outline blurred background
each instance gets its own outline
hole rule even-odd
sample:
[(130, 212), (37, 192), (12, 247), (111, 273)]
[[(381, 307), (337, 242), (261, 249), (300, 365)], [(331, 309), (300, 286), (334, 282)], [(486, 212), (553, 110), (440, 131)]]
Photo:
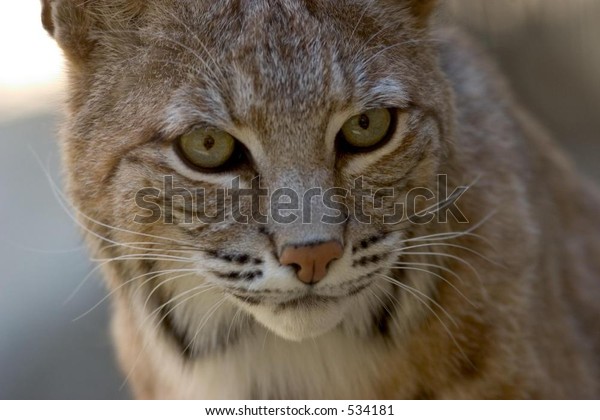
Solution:
[[(54, 196), (46, 170), (55, 182), (60, 182), (57, 137), (65, 82), (60, 51), (40, 26), (40, 3), (36, 0), (3, 1), (0, 6), (0, 399), (111, 399), (128, 397), (115, 364), (108, 335), (108, 305), (102, 305), (78, 321), (73, 320), (96, 304), (106, 293), (98, 276), (91, 276), (72, 298), (68, 299), (92, 268), (73, 222)], [(442, 19), (463, 26), (488, 49), (509, 79), (518, 97), (555, 135), (587, 176), (600, 180), (600, 29), (600, 0), (447, 0)]]

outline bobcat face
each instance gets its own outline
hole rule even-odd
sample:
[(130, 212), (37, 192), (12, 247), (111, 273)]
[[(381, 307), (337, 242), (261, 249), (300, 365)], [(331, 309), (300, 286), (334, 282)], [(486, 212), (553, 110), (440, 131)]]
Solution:
[[(145, 313), (154, 306), (173, 319), (188, 339), (207, 322), (227, 323), (240, 313), (248, 314), (278, 335), (295, 341), (319, 335), (352, 318), (355, 329), (365, 329), (374, 307), (380, 309), (399, 254), (398, 249), (411, 225), (404, 219), (384, 224), (384, 219), (413, 187), (433, 187), (450, 129), (449, 96), (429, 41), (420, 6), (408, 1), (333, 1), (317, 2), (291, 0), (251, 2), (229, 1), (133, 2), (51, 2), (52, 31), (71, 61), (73, 88), (65, 148), (71, 194), (100, 256), (109, 258), (114, 287), (124, 285), (134, 303), (141, 295)], [(231, 189), (236, 181), (241, 189), (269, 191), (259, 198), (243, 196), (238, 212), (248, 214), (256, 206), (267, 212), (265, 220), (238, 221), (232, 201), (219, 202), (219, 190)], [(381, 139), (374, 144), (360, 134), (349, 142), (343, 131), (349, 122), (368, 130), (370, 116), (388, 123)], [(359, 207), (371, 218), (367, 223), (358, 219), (352, 196), (358, 178), (367, 192)], [(196, 203), (190, 207), (190, 196), (203, 200), (207, 214), (223, 214), (217, 223), (200, 222)], [(291, 209), (272, 197), (275, 191), (294, 191), (302, 209)], [(325, 205), (312, 191), (340, 190), (334, 209)], [(160, 212), (161, 220), (136, 219), (144, 208)], [(375, 190), (391, 190), (393, 197), (377, 206)], [(298, 217), (284, 223), (274, 220), (277, 211)], [(347, 215), (331, 224), (322, 221), (326, 215)], [(302, 216), (308, 209), (310, 221)]]

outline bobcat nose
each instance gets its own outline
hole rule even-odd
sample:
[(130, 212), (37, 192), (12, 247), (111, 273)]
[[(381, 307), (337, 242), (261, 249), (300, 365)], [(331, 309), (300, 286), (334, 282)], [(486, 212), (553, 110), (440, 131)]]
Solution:
[(300, 281), (307, 284), (315, 284), (324, 278), (327, 273), (328, 266), (332, 261), (341, 257), (343, 253), (343, 249), (340, 243), (336, 241), (330, 241), (307, 246), (289, 246), (285, 247), (279, 259), (281, 265), (289, 265), (297, 267), (297, 276)]

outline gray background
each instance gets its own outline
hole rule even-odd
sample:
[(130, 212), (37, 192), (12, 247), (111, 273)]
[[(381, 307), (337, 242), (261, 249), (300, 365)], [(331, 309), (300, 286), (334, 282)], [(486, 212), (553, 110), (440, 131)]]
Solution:
[[(48, 168), (54, 180), (58, 182), (59, 164), (56, 140), (57, 114), (43, 114), (0, 123), (0, 363), (0, 399), (87, 399), (126, 398), (128, 393), (120, 388), (123, 380), (114, 363), (108, 333), (107, 305), (103, 305), (77, 322), (72, 321), (100, 300), (106, 293), (98, 276), (92, 276), (70, 302), (64, 302), (92, 268), (72, 221), (54, 196), (45, 172)], [(467, 27), (494, 55), (522, 100), (553, 132), (580, 165), (582, 172), (600, 180), (600, 144), (599, 140), (600, 72), (600, 0), (456, 0), (450, 2), (450, 16)]]

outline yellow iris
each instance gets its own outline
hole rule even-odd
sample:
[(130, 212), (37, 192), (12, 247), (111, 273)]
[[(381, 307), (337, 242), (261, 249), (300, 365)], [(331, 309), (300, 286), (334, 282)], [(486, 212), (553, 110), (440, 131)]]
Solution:
[(227, 163), (234, 153), (236, 140), (228, 133), (221, 130), (209, 128), (196, 128), (181, 137), (180, 142), (180, 147), (183, 154), (188, 161), (199, 168), (210, 169), (215, 169)]
[(346, 142), (355, 147), (360, 148), (366, 148), (374, 146), (385, 139), (391, 128), (392, 118), (390, 111), (384, 108), (379, 109), (373, 109), (352, 117), (342, 127), (341, 132)]

